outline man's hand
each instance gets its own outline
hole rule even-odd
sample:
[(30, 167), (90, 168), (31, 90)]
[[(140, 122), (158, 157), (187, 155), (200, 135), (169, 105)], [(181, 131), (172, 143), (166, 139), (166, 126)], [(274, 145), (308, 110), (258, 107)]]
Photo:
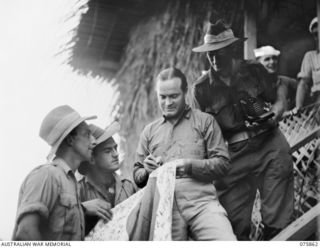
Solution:
[(257, 122), (253, 122), (245, 121), (245, 126), (250, 130), (251, 129), (255, 129), (261, 125), (262, 124), (260, 124)]
[(111, 204), (108, 202), (104, 200), (100, 199), (95, 199), (83, 202), (82, 201), (82, 205), (85, 209), (85, 213), (88, 215), (91, 215), (100, 217), (101, 218), (105, 221), (107, 222), (111, 220), (113, 215), (111, 209)]
[(302, 107), (298, 107), (300, 108), (296, 107), (294, 108), (290, 111), (291, 116), (292, 115), (295, 115), (300, 111)]
[(149, 154), (145, 159), (143, 165), (144, 163), (144, 167), (149, 174), (156, 169), (162, 164), (162, 159), (159, 155), (159, 157), (155, 157), (151, 154)]
[(190, 171), (191, 163), (190, 159), (178, 159), (173, 161), (176, 163), (176, 173), (181, 175), (184, 174), (191, 174), (189, 173)]

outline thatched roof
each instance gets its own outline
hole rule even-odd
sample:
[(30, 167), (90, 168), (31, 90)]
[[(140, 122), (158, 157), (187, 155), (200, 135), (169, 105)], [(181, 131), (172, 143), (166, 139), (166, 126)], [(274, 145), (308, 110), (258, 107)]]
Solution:
[[(128, 43), (130, 33), (139, 23), (143, 23), (151, 17), (156, 15), (163, 11), (169, 3), (179, 2), (179, 0), (159, 0), (155, 1), (141, 0), (88, 0), (88, 12), (82, 16), (81, 22), (79, 26), (73, 50), (73, 56), (70, 63), (77, 70), (86, 74), (90, 72), (110, 78), (121, 68), (121, 59), (124, 54), (124, 50)], [(303, 1), (299, 0), (233, 0), (229, 1), (209, 0), (195, 0), (191, 1), (181, 1), (181, 5), (196, 4), (196, 3), (205, 4), (209, 2), (217, 8), (234, 16), (237, 14), (243, 15), (244, 8), (256, 10), (258, 21), (258, 45), (271, 44), (279, 47), (277, 48), (286, 47), (288, 53), (293, 52), (285, 46), (290, 40), (299, 39), (307, 36), (307, 27), (311, 19), (316, 13), (316, 0)], [(302, 42), (305, 48), (300, 46), (301, 54), (312, 47), (310, 40), (309, 43)], [(293, 65), (293, 72), (288, 71), (286, 65), (282, 65), (283, 71), (289, 74), (294, 74), (298, 65)], [(243, 23), (233, 23), (233, 25), (243, 25)], [(238, 9), (241, 4), (242, 9)]]
[(151, 1), (145, 0), (90, 0), (88, 3), (88, 9), (87, 13), (83, 15), (77, 32), (78, 32), (75, 42), (71, 64), (74, 68), (84, 73), (90, 73), (111, 77), (120, 67), (120, 61), (129, 39), (129, 34), (132, 28), (144, 19), (153, 14), (161, 8), (166, 0)]

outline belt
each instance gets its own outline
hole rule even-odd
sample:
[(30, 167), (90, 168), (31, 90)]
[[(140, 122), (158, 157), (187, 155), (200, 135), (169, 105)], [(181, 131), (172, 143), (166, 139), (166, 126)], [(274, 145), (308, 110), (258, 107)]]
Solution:
[(235, 134), (229, 138), (227, 140), (229, 145), (235, 143), (240, 142), (245, 140), (249, 140), (247, 139), (252, 138), (266, 132), (270, 130), (269, 128), (265, 129), (262, 129), (254, 131), (252, 130), (245, 131), (239, 132)]

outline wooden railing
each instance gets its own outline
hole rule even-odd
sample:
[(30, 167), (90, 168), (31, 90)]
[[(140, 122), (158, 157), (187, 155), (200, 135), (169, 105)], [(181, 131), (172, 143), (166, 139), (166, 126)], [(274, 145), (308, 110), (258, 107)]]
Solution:
[[(311, 234), (310, 231), (311, 229), (316, 233), (318, 229), (316, 220), (318, 216), (320, 206), (317, 205), (320, 199), (320, 188), (319, 184), (320, 172), (320, 103), (306, 106), (306, 107), (296, 113), (289, 113), (283, 118), (279, 124), (279, 128), (287, 139), (290, 145), (293, 159), (294, 175), (294, 194), (295, 198), (294, 207), (294, 222), (287, 227), (272, 240), (295, 240), (308, 238)], [(260, 233), (259, 227), (261, 218), (257, 212), (260, 207), (260, 203), (257, 199), (253, 216), (253, 225), (256, 229), (252, 234), (252, 240), (258, 240)], [(260, 198), (258, 193), (257, 198)]]

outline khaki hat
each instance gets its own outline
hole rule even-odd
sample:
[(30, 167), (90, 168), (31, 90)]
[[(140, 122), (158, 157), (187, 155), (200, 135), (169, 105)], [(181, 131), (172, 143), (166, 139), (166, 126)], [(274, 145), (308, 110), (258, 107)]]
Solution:
[(115, 121), (108, 126), (104, 129), (101, 128), (93, 124), (90, 124), (89, 127), (92, 134), (95, 137), (96, 141), (96, 145), (97, 145), (105, 141), (116, 133), (120, 131), (120, 126), (119, 122)]
[(256, 58), (263, 56), (274, 56), (272, 55), (278, 56), (280, 55), (280, 51), (276, 50), (274, 47), (270, 46), (262, 46), (262, 47), (255, 49), (254, 48), (254, 53)]
[[(116, 133), (120, 131), (120, 126), (119, 122), (115, 121), (108, 126), (104, 129), (101, 128), (93, 124), (90, 124), (89, 127), (92, 134), (96, 140), (96, 146), (100, 144), (105, 141), (111, 137)], [(86, 161), (85, 161), (81, 163), (78, 169), (78, 172), (83, 175), (85, 175), (88, 169), (88, 166), (90, 166), (90, 162)]]
[(205, 33), (204, 40), (204, 44), (201, 45), (192, 49), (193, 52), (205, 52), (217, 50), (221, 49), (234, 43), (238, 41), (243, 41), (247, 39), (248, 38), (239, 38), (235, 37), (233, 32), (222, 20), (218, 20), (215, 24), (209, 23), (206, 34)]
[(68, 105), (64, 105), (55, 108), (48, 113), (42, 122), (40, 129), (39, 136), (44, 140), (52, 147), (50, 152), (47, 158), (52, 158), (55, 154), (62, 142), (71, 131), (84, 121), (97, 118), (96, 116), (85, 117), (81, 117), (78, 112), (77, 112)]

